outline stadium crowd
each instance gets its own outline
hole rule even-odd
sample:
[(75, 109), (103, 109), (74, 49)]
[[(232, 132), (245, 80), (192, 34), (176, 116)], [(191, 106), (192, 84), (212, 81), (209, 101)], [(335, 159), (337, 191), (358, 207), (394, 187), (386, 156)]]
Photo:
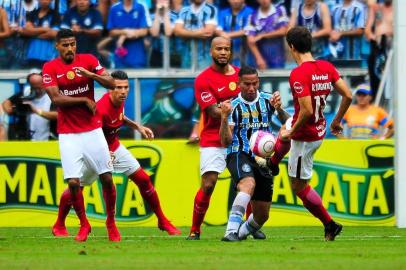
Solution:
[(78, 53), (89, 53), (97, 56), (103, 66), (111, 68), (154, 68), (163, 66), (165, 52), (169, 54), (170, 67), (190, 69), (194, 62), (197, 69), (202, 69), (210, 65), (212, 60), (209, 52), (211, 39), (217, 36), (224, 36), (232, 39), (233, 55), (232, 64), (239, 66), (249, 65), (259, 69), (290, 68), (296, 64), (289, 56), (284, 37), (288, 29), (298, 25), (307, 27), (312, 32), (313, 42), (313, 55), (318, 59), (327, 59), (339, 67), (349, 67), (368, 68), (372, 101), (376, 95), (388, 52), (392, 46), (393, 29), (392, 0), (205, 0), (18, 0), (0, 0), (0, 68), (15, 69), (42, 68), (43, 64), (57, 56), (54, 39), (58, 29), (71, 28), (77, 36)]

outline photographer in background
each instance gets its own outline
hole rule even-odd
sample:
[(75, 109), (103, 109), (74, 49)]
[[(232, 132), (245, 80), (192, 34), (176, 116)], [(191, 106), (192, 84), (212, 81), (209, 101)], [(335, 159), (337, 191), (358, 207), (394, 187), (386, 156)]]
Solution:
[(42, 78), (41, 74), (33, 72), (27, 76), (27, 83), (29, 84), (30, 88), (28, 92), (24, 89), (3, 102), (2, 105), (4, 112), (10, 116), (10, 120), (8, 134), (9, 140), (21, 140), (46, 141), (51, 137), (55, 137), (51, 131), (56, 122), (50, 120), (56, 120), (57, 112), (51, 110), (51, 101), (45, 91), (42, 84)]

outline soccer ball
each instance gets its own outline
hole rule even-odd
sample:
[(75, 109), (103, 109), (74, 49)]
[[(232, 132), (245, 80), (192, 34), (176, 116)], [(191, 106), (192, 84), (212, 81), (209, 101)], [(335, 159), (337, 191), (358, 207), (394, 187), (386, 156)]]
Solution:
[(265, 158), (270, 157), (274, 150), (274, 148), (276, 140), (274, 136), (271, 133), (260, 130), (255, 132), (251, 135), (250, 142), (249, 141), (251, 151), (257, 156), (259, 156)]

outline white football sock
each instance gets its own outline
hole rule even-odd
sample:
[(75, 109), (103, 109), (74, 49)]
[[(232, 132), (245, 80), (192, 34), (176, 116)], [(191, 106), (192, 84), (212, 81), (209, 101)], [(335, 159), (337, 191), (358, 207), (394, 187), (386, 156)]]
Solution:
[(241, 226), (239, 231), (239, 235), (238, 235), (241, 239), (245, 238), (250, 234), (254, 233), (260, 229), (262, 227), (254, 220), (252, 212), (251, 214), (247, 220)]
[(237, 232), (237, 231), (239, 227), (242, 222), (242, 219), (245, 213), (247, 206), (251, 199), (251, 196), (248, 194), (243, 192), (239, 192), (236, 197), (233, 203), (231, 211), (229, 217), (226, 231), (225, 236), (233, 232)]

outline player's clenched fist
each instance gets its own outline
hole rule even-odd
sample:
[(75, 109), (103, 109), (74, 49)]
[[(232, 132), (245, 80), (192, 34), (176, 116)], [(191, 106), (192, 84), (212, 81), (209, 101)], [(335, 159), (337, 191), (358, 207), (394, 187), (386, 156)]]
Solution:
[(270, 99), (270, 102), (273, 107), (278, 110), (279, 109), (281, 108), (282, 104), (280, 95), (279, 91), (275, 91)]

